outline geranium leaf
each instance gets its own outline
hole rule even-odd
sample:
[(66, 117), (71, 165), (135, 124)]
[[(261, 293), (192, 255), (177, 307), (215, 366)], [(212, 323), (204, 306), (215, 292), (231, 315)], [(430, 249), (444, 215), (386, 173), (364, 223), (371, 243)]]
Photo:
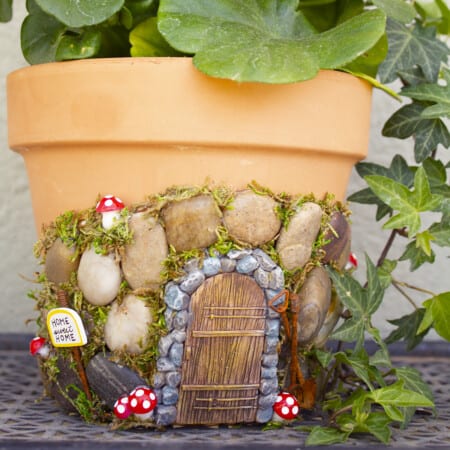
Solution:
[(56, 61), (79, 59), (89, 58), (96, 55), (99, 51), (101, 47), (102, 37), (101, 31), (97, 29), (98, 30), (85, 29), (82, 33), (75, 35), (68, 35), (66, 34), (62, 36), (57, 49), (55, 57)]
[(60, 0), (56, 1), (52, 0), (35, 0), (42, 10), (58, 19), (62, 23), (70, 27), (80, 27), (98, 24), (109, 18), (120, 10), (124, 4), (124, 0)]
[(55, 61), (57, 49), (61, 39), (68, 28), (53, 17), (36, 8), (25, 19), (22, 25), (21, 32), (21, 45), (24, 56), (28, 63), (33, 64), (37, 64)]
[(157, 27), (157, 21), (156, 17), (150, 17), (136, 26), (130, 33), (129, 37), (131, 45), (131, 48), (130, 52), (132, 57), (150, 57), (173, 56), (181, 55), (181, 53), (173, 49), (167, 42), (160, 33)]
[(407, 23), (413, 20), (416, 14), (414, 7), (410, 4), (406, 3), (402, 0), (373, 0), (373, 4), (385, 11), (387, 16), (399, 21), (403, 23)]
[(388, 19), (387, 24), (387, 32), (389, 44), (389, 48), (387, 56), (385, 60), (380, 66), (379, 74), (381, 83), (389, 83), (396, 79), (398, 72), (410, 69), (415, 66), (419, 66), (422, 70), (427, 80), (432, 83), (436, 81), (440, 69), (441, 63), (446, 61), (449, 53), (448, 46), (436, 38), (436, 30), (429, 27), (425, 28), (418, 23), (412, 30), (401, 23), (392, 19)]
[(12, 18), (12, 0), (0, 0), (0, 22), (9, 22)]
[(232, 3), (226, 0), (161, 0), (158, 17), (159, 29), (171, 46), (183, 52), (194, 54), (194, 64), (201, 70), (211, 76), (234, 79), (240, 81), (256, 81), (274, 83), (282, 83), (299, 81), (313, 78), (320, 68), (335, 68), (343, 66), (356, 59), (359, 55), (373, 47), (383, 34), (385, 17), (381, 11), (369, 11), (352, 18), (333, 28), (318, 34), (298, 8), (299, 0), (287, 0), (283, 2), (269, 2), (253, 0)]

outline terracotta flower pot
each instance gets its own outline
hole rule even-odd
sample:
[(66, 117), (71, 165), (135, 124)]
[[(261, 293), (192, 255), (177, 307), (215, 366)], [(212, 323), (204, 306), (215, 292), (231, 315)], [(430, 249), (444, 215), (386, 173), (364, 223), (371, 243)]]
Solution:
[(92, 206), (98, 194), (116, 193), (127, 203), (141, 201), (147, 194), (160, 192), (173, 185), (199, 185), (208, 180), (238, 189), (255, 180), (277, 192), (322, 194), (332, 191), (339, 200), (343, 198), (352, 166), (367, 155), (371, 90), (368, 83), (344, 73), (323, 70), (313, 81), (287, 85), (245, 84), (210, 78), (197, 71), (189, 58), (122, 58), (45, 64), (20, 69), (9, 75), (7, 83), (8, 103), (9, 146), (23, 155), (27, 167), (37, 230), (64, 211)]

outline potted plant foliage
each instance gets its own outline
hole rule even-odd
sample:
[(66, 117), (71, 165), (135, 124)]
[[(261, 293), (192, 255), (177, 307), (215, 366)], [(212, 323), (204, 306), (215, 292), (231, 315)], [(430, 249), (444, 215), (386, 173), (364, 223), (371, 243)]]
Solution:
[[(66, 409), (79, 411), (88, 421), (111, 421), (119, 427), (254, 422), (275, 424), (295, 418), (300, 410), (320, 409), (326, 416), (324, 426), (313, 428), (306, 442), (312, 445), (345, 441), (352, 433), (369, 433), (388, 443), (393, 423), (408, 424), (417, 407), (434, 408), (432, 394), (415, 369), (393, 366), (386, 344), (402, 339), (412, 349), (432, 327), (445, 339), (449, 340), (450, 294), (425, 291), (429, 297), (408, 316), (392, 321), (397, 328), (385, 341), (371, 321), (390, 285), (412, 300), (394, 274), (397, 260), (389, 259), (389, 249), (398, 235), (407, 241), (401, 260), (411, 260), (411, 271), (434, 259), (433, 246), (450, 246), (450, 193), (446, 171), (450, 165), (437, 151), (450, 145), (450, 137), (444, 119), (450, 115), (448, 96), (448, 46), (442, 37), (450, 33), (450, 12), (444, 1), (366, 0), (290, 0), (256, 1), (190, 0), (110, 0), (101, 3), (64, 0), (29, 0), (22, 30), (22, 53), (33, 66), (13, 73), (7, 82), (10, 146), (25, 156), (38, 229), (44, 224), (36, 250), (45, 268), (38, 277), (43, 289), (30, 295), (37, 300), (39, 334), (32, 347), (39, 356), (46, 387)], [(388, 168), (363, 161), (356, 168), (369, 185), (348, 200), (377, 205), (376, 218), (393, 232), (376, 265), (366, 257), (367, 281), (363, 286), (352, 277), (348, 209), (342, 202), (351, 166), (366, 155), (371, 86), (385, 90), (390, 95), (412, 99), (388, 120), (382, 134), (401, 139), (414, 135), (414, 164), (397, 154)], [(332, 351), (324, 346), (330, 337), (353, 346)], [(0, 1), (1, 20), (11, 17), (11, 0)], [(378, 350), (369, 356), (363, 342), (368, 335)], [(421, 217), (427, 211), (437, 218), (426, 228)], [(385, 85), (395, 81), (402, 83), (399, 95)]]

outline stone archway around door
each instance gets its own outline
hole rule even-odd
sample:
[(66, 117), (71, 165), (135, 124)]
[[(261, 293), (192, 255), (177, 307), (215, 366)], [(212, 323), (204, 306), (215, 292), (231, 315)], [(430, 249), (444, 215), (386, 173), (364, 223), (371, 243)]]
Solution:
[[(166, 320), (169, 333), (160, 340), (157, 368), (153, 384), (158, 396), (159, 404), (155, 411), (155, 420), (158, 425), (258, 422), (262, 424), (271, 420), (273, 404), (279, 391), (277, 374), (280, 319), (278, 313), (267, 306), (267, 302), (284, 288), (284, 277), (282, 269), (261, 249), (232, 250), (225, 255), (206, 256), (200, 268), (199, 260), (191, 260), (185, 265), (186, 275), (179, 280), (168, 283), (165, 288)], [(254, 362), (251, 357), (244, 361), (248, 368), (240, 367), (239, 372), (225, 369), (226, 365), (217, 371), (207, 367), (195, 369), (194, 364), (215, 364), (212, 352), (220, 352), (234, 361), (234, 356), (243, 353), (256, 355)], [(209, 311), (209, 316), (222, 315), (222, 319), (207, 320), (209, 325), (202, 324), (208, 316), (207, 308), (198, 314), (211, 295), (216, 296), (212, 306), (225, 309)], [(227, 339), (220, 344), (216, 337), (203, 335), (213, 331), (228, 334)], [(201, 344), (193, 342), (203, 350), (193, 355), (192, 341), (194, 337), (200, 338)], [(204, 374), (193, 384), (189, 381), (196, 369)], [(197, 414), (193, 413), (193, 392), (197, 394)], [(213, 377), (224, 372), (224, 378), (219, 382), (215, 382)], [(228, 324), (224, 325), (226, 315), (234, 316)], [(244, 308), (245, 314), (238, 313), (234, 307)], [(253, 316), (253, 318), (237, 318), (238, 314)], [(246, 407), (238, 411), (235, 404)], [(213, 389), (209, 388), (209, 383), (217, 386)], [(226, 347), (218, 348), (226, 345), (228, 354), (223, 352)], [(215, 329), (209, 329), (215, 321)], [(281, 296), (279, 303), (285, 301)], [(208, 407), (199, 404), (207, 403)]]

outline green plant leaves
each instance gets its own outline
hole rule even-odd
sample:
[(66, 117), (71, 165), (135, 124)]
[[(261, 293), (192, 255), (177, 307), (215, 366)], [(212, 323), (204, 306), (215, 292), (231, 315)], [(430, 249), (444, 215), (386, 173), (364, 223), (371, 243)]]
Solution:
[(321, 427), (314, 427), (308, 436), (305, 442), (306, 446), (330, 445), (345, 442), (348, 438), (351, 432), (347, 431), (345, 432), (336, 428), (326, 427), (319, 426)]
[(423, 118), (434, 119), (444, 116), (450, 117), (450, 72), (448, 69), (444, 69), (443, 71), (446, 82), (445, 86), (434, 83), (426, 83), (411, 87), (402, 90), (402, 95), (412, 98), (416, 100), (431, 102), (435, 103), (433, 106), (428, 106), (422, 111), (421, 115)]
[(450, 146), (450, 134), (445, 124), (439, 119), (427, 119), (422, 117), (422, 112), (430, 105), (414, 102), (404, 106), (394, 113), (388, 120), (383, 127), (382, 134), (387, 137), (393, 137), (403, 139), (413, 136), (415, 137), (414, 152), (416, 161), (421, 162), (429, 156), (441, 144), (446, 148)]
[(22, 25), (21, 32), (21, 41), (22, 51), (26, 60), (31, 64), (36, 64), (54, 61), (56, 60), (56, 54), (60, 41), (66, 30), (64, 25), (53, 17), (39, 10), (37, 10), (26, 17)]
[(337, 330), (333, 332), (332, 338), (348, 342), (355, 342), (355, 353), (362, 349), (364, 341), (364, 335), (366, 331), (373, 335), (380, 344), (381, 339), (375, 333), (371, 323), (371, 316), (379, 307), (383, 298), (384, 290), (382, 286), (375, 267), (368, 257), (366, 257), (367, 273), (368, 282), (367, 288), (363, 288), (352, 276), (347, 273), (339, 273), (329, 268), (328, 271), (333, 282), (334, 287), (341, 301), (352, 312), (352, 317), (346, 320)]
[(0, 22), (9, 22), (12, 18), (12, 0), (0, 0)]
[(405, 341), (407, 350), (410, 351), (414, 349), (423, 339), (429, 330), (429, 326), (420, 333), (418, 333), (419, 327), (423, 320), (425, 313), (425, 308), (418, 308), (412, 313), (404, 316), (398, 319), (388, 320), (388, 322), (398, 327), (390, 333), (384, 341), (388, 344), (401, 340)]
[(313, 78), (320, 68), (335, 68), (344, 66), (375, 45), (384, 33), (385, 15), (379, 11), (369, 11), (349, 19), (336, 27), (318, 34), (298, 9), (299, 0), (287, 0), (283, 2), (273, 2), (252, 0), (233, 3), (226, 0), (162, 0), (158, 14), (159, 30), (171, 46), (183, 52), (194, 54), (194, 65), (208, 75), (242, 81), (256, 81), (272, 83), (283, 83), (300, 81)]
[(398, 21), (402, 23), (407, 23), (413, 20), (416, 14), (414, 7), (410, 4), (406, 3), (402, 0), (373, 0), (373, 4), (381, 9), (385, 12), (387, 16)]
[(380, 79), (382, 83), (390, 83), (396, 79), (398, 72), (417, 66), (421, 68), (426, 78), (430, 82), (435, 82), (438, 76), (441, 64), (446, 61), (449, 53), (448, 47), (442, 42), (436, 38), (436, 30), (432, 28), (422, 26), (418, 24), (412, 29), (407, 27), (401, 23), (388, 18), (387, 25), (387, 32), (389, 44), (389, 50), (386, 59), (380, 66), (379, 71)]
[(135, 27), (130, 34), (131, 51), (131, 56), (136, 57), (142, 57), (146, 56), (150, 57), (169, 56), (176, 56), (182, 54), (173, 49), (165, 40), (158, 30), (156, 17), (150, 17)]
[(101, 23), (119, 11), (124, 4), (124, 0), (36, 0), (36, 3), (47, 13), (53, 16), (62, 23), (70, 27), (78, 27), (89, 26)]
[(384, 228), (390, 229), (408, 227), (408, 236), (413, 236), (419, 231), (421, 224), (420, 213), (425, 211), (432, 210), (437, 208), (441, 199), (439, 195), (431, 193), (430, 186), (425, 171), (423, 167), (419, 167), (416, 172), (414, 179), (414, 190), (410, 191), (406, 186), (389, 178), (377, 175), (370, 175), (365, 177), (365, 179), (372, 190), (381, 200), (393, 209), (399, 212), (384, 224)]
[(399, 380), (394, 384), (371, 391), (368, 395), (370, 399), (384, 407), (388, 406), (401, 407), (434, 407), (434, 402), (421, 393), (406, 389), (404, 389), (404, 380)]
[(439, 335), (448, 341), (450, 341), (450, 290), (449, 292), (445, 292), (426, 300), (423, 304), (427, 311), (423, 321), (424, 327), (428, 326), (431, 321), (434, 328)]

